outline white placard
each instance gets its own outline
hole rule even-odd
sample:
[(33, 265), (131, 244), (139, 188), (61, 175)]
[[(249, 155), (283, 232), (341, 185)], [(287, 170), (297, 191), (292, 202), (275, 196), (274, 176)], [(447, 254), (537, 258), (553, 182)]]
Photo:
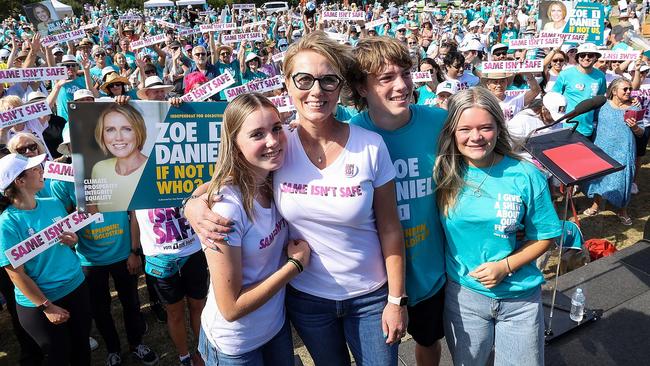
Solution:
[(282, 88), (284, 81), (283, 76), (279, 75), (271, 78), (254, 80), (250, 82), (243, 85), (238, 86), (227, 89), (224, 92), (228, 101), (232, 101), (237, 96), (245, 93), (256, 92), (262, 93)]
[(232, 4), (232, 9), (235, 10), (250, 10), (255, 9), (255, 4)]
[(286, 51), (284, 51), (272, 55), (272, 61), (275, 62), (279, 62), (283, 61), (286, 53)]
[(347, 21), (360, 20), (365, 20), (365, 11), (323, 11), (322, 16), (322, 20), (343, 20)]
[(44, 167), (44, 178), (49, 179), (71, 182), (74, 182), (74, 170), (71, 164), (60, 163), (52, 161), (46, 161)]
[(8, 127), (34, 119), (51, 114), (51, 110), (49, 105), (46, 100), (43, 100), (28, 104), (2, 112), (0, 112), (0, 128)]
[(508, 48), (511, 49), (525, 49), (548, 48), (557, 48), (563, 44), (563, 39), (559, 37), (545, 37), (541, 38), (521, 39), (512, 39), (509, 41)]
[(432, 76), (430, 72), (426, 71), (424, 72), (413, 72), (411, 73), (413, 82), (431, 82), (432, 80)]
[(168, 36), (164, 33), (161, 34), (159, 34), (152, 36), (147, 37), (131, 42), (131, 49), (135, 50), (146, 47), (156, 44), (164, 42)]
[(530, 90), (531, 89), (517, 89), (513, 90), (507, 90), (503, 93), (507, 96), (510, 97), (514, 97), (518, 95), (523, 94)]
[(180, 31), (178, 31), (178, 36), (180, 37), (184, 37), (200, 33), (200, 29), (184, 29)]
[(267, 22), (265, 21), (258, 21), (256, 22), (248, 23), (241, 26), (240, 29), (244, 30), (248, 30), (251, 28), (253, 28), (259, 26), (263, 26), (267, 25)]
[(5, 254), (14, 268), (18, 267), (51, 247), (60, 243), (59, 237), (64, 232), (75, 232), (87, 225), (99, 219), (103, 215), (99, 213), (94, 214), (74, 212), (61, 220), (51, 225), (25, 240), (6, 250)]
[(338, 41), (342, 43), (347, 42), (349, 38), (349, 35), (347, 34), (338, 33), (330, 32), (325, 32), (327, 36), (331, 39)]
[(368, 22), (365, 23), (366, 28), (373, 28), (387, 23), (389, 18), (383, 17), (379, 19), (378, 19)]
[(262, 41), (264, 37), (261, 32), (251, 32), (249, 33), (243, 33), (224, 35), (222, 37), (222, 41), (224, 44), (241, 42), (242, 41)]
[(70, 41), (82, 38), (86, 35), (86, 31), (83, 29), (77, 29), (72, 31), (48, 36), (43, 38), (41, 42), (43, 46), (49, 47), (56, 44), (61, 44)]
[(226, 88), (236, 82), (232, 74), (226, 69), (222, 74), (210, 80), (199, 87), (182, 96), (181, 99), (185, 102), (191, 102), (202, 101), (208, 98)]
[(160, 19), (156, 19), (155, 21), (160, 25), (164, 27), (175, 29), (179, 26), (177, 24), (168, 22)]
[(586, 42), (587, 36), (589, 36), (585, 33), (581, 34), (565, 33), (558, 33), (545, 31), (541, 31), (539, 37), (542, 38), (549, 38), (558, 37), (562, 39), (563, 41), (568, 42), (575, 43), (582, 42)]
[(209, 24), (202, 24), (198, 27), (200, 27), (200, 32), (203, 33), (219, 31), (228, 30), (232, 30), (237, 29), (237, 27), (236, 23), (213, 23)]
[(121, 21), (138, 21), (142, 19), (142, 17), (138, 15), (122, 15), (117, 18)]
[(55, 67), (25, 68), (15, 69), (0, 69), (0, 82), (12, 83), (21, 82), (41, 81), (46, 80), (56, 80), (67, 79), (66, 67), (62, 66), (57, 66)]
[(296, 110), (295, 106), (292, 102), (291, 98), (288, 96), (278, 96), (274, 97), (268, 98), (276, 107), (280, 113), (290, 112)]
[(543, 72), (543, 60), (539, 59), (539, 60), (511, 61), (486, 61), (482, 62), (482, 73), (485, 74), (503, 72), (525, 73), (530, 72)]
[(601, 52), (602, 54), (601, 59), (608, 61), (616, 60), (621, 61), (633, 61), (639, 58), (640, 54), (640, 51), (618, 51), (602, 50)]

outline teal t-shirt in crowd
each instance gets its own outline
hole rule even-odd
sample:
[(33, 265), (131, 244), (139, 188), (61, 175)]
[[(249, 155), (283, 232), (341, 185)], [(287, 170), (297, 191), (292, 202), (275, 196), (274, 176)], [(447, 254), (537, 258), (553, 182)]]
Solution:
[(360, 113), (354, 106), (344, 106), (340, 104), (338, 104), (335, 112), (335, 116), (337, 120), (342, 121), (348, 121), (352, 118)]
[[(73, 95), (78, 89), (86, 89), (85, 78), (79, 75), (77, 78), (70, 82), (62, 86), (57, 97), (56, 103), (57, 105), (57, 115), (63, 118), (67, 121), (69, 120), (68, 115), (68, 102), (73, 100)], [(65, 126), (68, 126), (67, 122)]]
[[(36, 284), (46, 297), (52, 302), (62, 298), (70, 293), (83, 283), (84, 277), (79, 260), (72, 249), (62, 244), (55, 244), (23, 264), (24, 271)], [(62, 204), (55, 198), (36, 198), (36, 207), (31, 210), (20, 210), (10, 205), (0, 216), (0, 245), (2, 249), (0, 255), (0, 267), (11, 265), (4, 252), (19, 243), (67, 216), (66, 212)], [(41, 304), (33, 304), (16, 285), (14, 290), (17, 304), (27, 307), (34, 307)]]
[(468, 274), (484, 263), (499, 261), (512, 254), (521, 244), (516, 242), (516, 231), (523, 229), (525, 234), (525, 241), (532, 240), (554, 239), (561, 234), (561, 225), (552, 202), (546, 178), (533, 164), (506, 156), (491, 168), (482, 168), (468, 167), (465, 177), (466, 186), (462, 188), (453, 207), (449, 208), (447, 216), (441, 213), (440, 217), (447, 241), (445, 249), (447, 275), (449, 279), (477, 293), (496, 299), (525, 297), (533, 293), (544, 280), (542, 274), (533, 261), (516, 270), (512, 276), (507, 276), (495, 287), (489, 289)]
[[(223, 74), (227, 70), (232, 74), (235, 81), (235, 83), (227, 88), (231, 88), (238, 85), (242, 85), (240, 83), (241, 78), (240, 65), (238, 60), (233, 60), (230, 64), (225, 64), (219, 61), (215, 64), (219, 71), (219, 74)], [(220, 100), (226, 100), (225, 89), (219, 92), (219, 96)]]
[[(564, 95), (567, 101), (566, 111), (570, 111), (574, 109), (578, 103), (597, 95), (604, 95), (607, 88), (605, 74), (596, 68), (592, 68), (591, 72), (587, 74), (578, 70), (578, 66), (562, 70), (558, 76), (552, 90)], [(572, 119), (578, 122), (577, 131), (587, 137), (592, 136), (594, 125), (594, 110), (578, 116)]]
[(436, 94), (434, 91), (430, 90), (430, 89), (427, 85), (423, 85), (415, 90), (417, 90), (419, 94), (417, 104), (419, 105), (423, 105), (432, 106), (435, 104)]
[(406, 251), (406, 290), (409, 297), (409, 305), (412, 306), (432, 296), (442, 288), (445, 282), (444, 253), (444, 236), (438, 217), (438, 210), (435, 200), (435, 185), (432, 176), (438, 145), (438, 137), (447, 116), (447, 111), (434, 107), (410, 105), (411, 118), (405, 126), (393, 131), (384, 130), (376, 126), (366, 111), (351, 119), (350, 124), (357, 125), (381, 135), (387, 146), (396, 171), (395, 185), (399, 217), (403, 228)]
[(249, 69), (247, 69), (241, 76), (241, 84), (245, 84), (251, 81), (259, 79), (265, 79), (269, 77), (264, 73), (265, 72), (259, 71), (253, 72)]

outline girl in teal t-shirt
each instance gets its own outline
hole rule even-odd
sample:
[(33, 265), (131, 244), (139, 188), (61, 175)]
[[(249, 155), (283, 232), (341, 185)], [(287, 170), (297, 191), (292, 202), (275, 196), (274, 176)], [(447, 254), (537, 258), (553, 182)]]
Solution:
[(91, 322), (88, 291), (78, 258), (69, 247), (78, 241), (75, 232), (63, 232), (57, 235), (60, 241), (14, 268), (4, 251), (10, 250), (10, 255), (17, 260), (33, 252), (39, 246), (20, 244), (42, 230), (63, 219), (67, 214), (62, 204), (54, 198), (37, 198), (36, 193), (42, 189), (44, 184), (42, 163), (45, 158), (45, 154), (29, 158), (15, 154), (10, 154), (0, 159), (0, 189), (3, 193), (2, 206), (6, 208), (0, 217), (0, 266), (4, 267), (15, 286), (16, 309), (21, 325), (41, 348), (46, 356), (45, 364), (62, 365), (73, 364), (90, 365), (90, 354), (88, 343)]
[[(494, 364), (543, 365), (544, 327), (540, 285), (544, 280), (534, 261), (547, 250), (553, 239), (561, 234), (561, 226), (550, 197), (548, 185), (542, 173), (529, 163), (519, 160), (513, 152), (499, 101), (485, 88), (477, 87), (459, 92), (450, 98), (448, 104), (449, 116), (441, 133), (434, 175), (437, 186), (437, 198), (442, 226), (447, 240), (445, 254), (448, 283), (445, 296), (445, 335), (455, 364), (485, 364), (494, 348)], [(523, 230), (524, 242), (517, 242), (516, 233)]]

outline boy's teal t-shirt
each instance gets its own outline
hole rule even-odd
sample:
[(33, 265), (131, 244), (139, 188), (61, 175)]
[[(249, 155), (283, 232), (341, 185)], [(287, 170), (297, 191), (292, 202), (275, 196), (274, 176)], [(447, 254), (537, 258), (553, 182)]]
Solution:
[(495, 287), (488, 289), (468, 274), (484, 263), (499, 261), (512, 254), (518, 247), (516, 240), (516, 231), (523, 229), (525, 234), (525, 241), (534, 240), (554, 239), (561, 234), (561, 225), (552, 202), (546, 178), (534, 165), (506, 156), (491, 168), (490, 175), (486, 176), (490, 168), (482, 168), (468, 167), (465, 176), (466, 185), (460, 192), (455, 205), (448, 210), (448, 215), (440, 215), (447, 242), (445, 249), (447, 275), (449, 279), (471, 290), (488, 297), (500, 299), (507, 298), (519, 298), (531, 295), (544, 280), (542, 274), (533, 261), (515, 271), (512, 276), (507, 276)]
[[(23, 264), (24, 271), (36, 284), (46, 297), (52, 302), (62, 298), (70, 293), (83, 283), (84, 277), (79, 260), (72, 249), (62, 244), (56, 244)], [(31, 210), (20, 210), (10, 205), (0, 216), (0, 267), (11, 265), (9, 259), (5, 256), (5, 251), (42, 230), (67, 216), (66, 212), (62, 204), (55, 198), (36, 198), (36, 207)], [(16, 285), (14, 290), (17, 304), (27, 307), (35, 307), (41, 304), (33, 304)]]
[[(574, 110), (578, 103), (597, 95), (604, 95), (607, 88), (605, 74), (596, 68), (592, 68), (591, 72), (587, 74), (579, 71), (577, 67), (573, 67), (564, 70), (559, 74), (553, 87), (552, 91), (557, 92), (564, 95), (567, 101), (566, 111)], [(578, 124), (577, 131), (583, 135), (588, 137), (592, 135), (594, 127), (594, 117), (595, 111), (591, 111), (573, 118)], [(568, 125), (563, 123), (567, 127), (572, 127), (573, 124)]]
[(406, 290), (409, 297), (409, 307), (437, 293), (443, 286), (445, 282), (444, 253), (444, 235), (441, 227), (434, 193), (436, 188), (432, 178), (433, 169), (437, 152), (439, 135), (448, 113), (440, 108), (426, 106), (410, 105), (411, 117), (406, 125), (393, 131), (384, 130), (376, 126), (366, 111), (352, 118), (350, 123), (380, 134), (386, 143), (397, 174), (395, 180), (398, 211), (403, 230), (406, 249)]

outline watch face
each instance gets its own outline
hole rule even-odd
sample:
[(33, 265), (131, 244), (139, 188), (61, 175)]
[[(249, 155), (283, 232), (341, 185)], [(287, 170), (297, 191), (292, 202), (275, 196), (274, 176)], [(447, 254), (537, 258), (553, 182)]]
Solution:
[(409, 297), (405, 296), (400, 299), (400, 306), (404, 306), (407, 305), (408, 301), (408, 298)]

